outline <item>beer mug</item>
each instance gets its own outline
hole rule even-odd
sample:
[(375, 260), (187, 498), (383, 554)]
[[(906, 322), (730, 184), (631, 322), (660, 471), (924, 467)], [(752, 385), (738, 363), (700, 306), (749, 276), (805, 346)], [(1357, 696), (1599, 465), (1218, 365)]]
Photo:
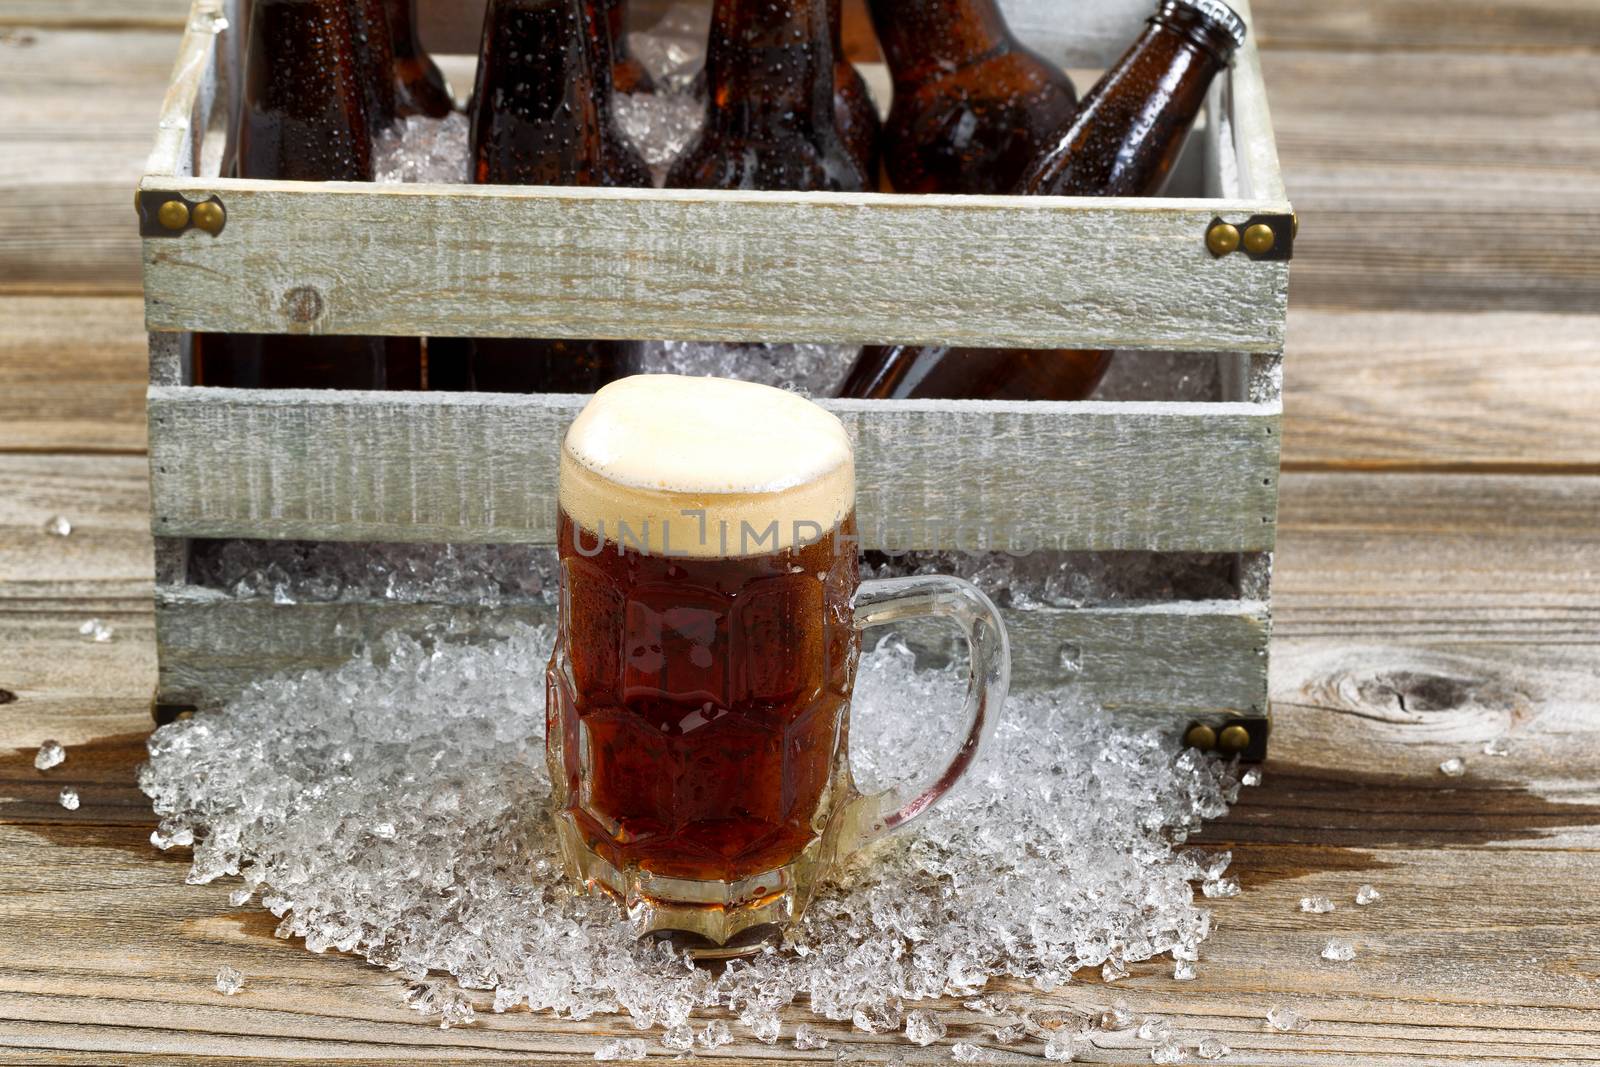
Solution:
[[(836, 860), (913, 821), (957, 783), (993, 732), (1009, 683), (1009, 647), (999, 612), (977, 587), (951, 576), (859, 580), (853, 453), (844, 427), (833, 415), (796, 394), (751, 383), (653, 374), (623, 379), (601, 389), (569, 428), (560, 457), (559, 553), (561, 565), (559, 633), (547, 677), (547, 753), (563, 859), (570, 875), (588, 889), (615, 897), (641, 935), (666, 936), (700, 958), (726, 958), (754, 951), (796, 922)], [(924, 617), (951, 619), (971, 644), (965, 723), (947, 762), (883, 792), (862, 795), (852, 780), (848, 751), (850, 705), (862, 629)]]

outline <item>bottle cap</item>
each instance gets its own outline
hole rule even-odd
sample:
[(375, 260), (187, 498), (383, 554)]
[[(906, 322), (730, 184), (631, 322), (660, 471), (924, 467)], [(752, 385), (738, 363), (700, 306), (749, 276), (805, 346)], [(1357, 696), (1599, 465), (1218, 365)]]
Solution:
[(1162, 8), (1170, 4), (1189, 8), (1200, 14), (1233, 40), (1235, 48), (1242, 47), (1247, 35), (1247, 27), (1243, 19), (1223, 0), (1163, 0)]

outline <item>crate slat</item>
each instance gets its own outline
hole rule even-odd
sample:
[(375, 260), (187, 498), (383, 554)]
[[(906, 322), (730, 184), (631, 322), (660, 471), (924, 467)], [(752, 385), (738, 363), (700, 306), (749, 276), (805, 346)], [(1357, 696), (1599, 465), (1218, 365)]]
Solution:
[[(1160, 713), (1173, 720), (1191, 717), (1262, 716), (1266, 705), (1266, 652), (1270, 623), (1265, 605), (1255, 601), (1207, 601), (1078, 609), (1004, 610), (1012, 645), (1014, 686), (1019, 690), (1064, 685), (1083, 698), (1120, 713)], [(160, 703), (210, 707), (232, 698), (250, 681), (276, 672), (336, 667), (369, 643), (392, 631), (418, 635), (446, 627), (454, 639), (503, 637), (513, 625), (553, 623), (555, 608), (535, 603), (483, 607), (369, 602), (279, 605), (263, 600), (236, 600), (210, 590), (166, 585), (157, 589), (157, 631), (161, 649)], [(942, 647), (946, 632), (929, 625), (908, 634), (919, 647)]]
[[(1280, 409), (1277, 404), (1223, 404), (828, 401), (857, 441), (860, 522), (865, 548), (979, 547), (1230, 552), (1268, 551), (1274, 543)], [(153, 525), (156, 536), (423, 542), (460, 541), (554, 543), (555, 474), (562, 435), (586, 397), (150, 388)]]
[(952, 343), (975, 345), (1261, 351), (1282, 347), (1287, 301), (1287, 263), (1210, 257), (1203, 240), (1211, 218), (1287, 209), (1273, 201), (984, 197), (298, 183), (150, 177), (141, 188), (225, 201), (229, 226), (219, 238), (197, 231), (144, 241), (147, 322), (155, 330), (463, 336)]

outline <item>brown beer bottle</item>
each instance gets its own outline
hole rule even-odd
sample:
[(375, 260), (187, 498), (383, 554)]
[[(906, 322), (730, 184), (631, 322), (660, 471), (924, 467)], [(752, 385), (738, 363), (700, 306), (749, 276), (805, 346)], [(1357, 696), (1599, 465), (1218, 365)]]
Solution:
[(422, 44), (417, 26), (417, 0), (386, 0), (385, 4), (393, 48), (397, 115), (402, 118), (414, 115), (442, 118), (454, 110), (455, 104), (448, 85), (437, 65)]
[(399, 116), (395, 46), (390, 26), (387, 0), (349, 0), (351, 27), (358, 72), (365, 100), (366, 114), (369, 130), (374, 137), (394, 124)]
[[(240, 178), (316, 181), (371, 181), (373, 174), (371, 138), (355, 44), (351, 0), (254, 0), (242, 92), (235, 170)], [(413, 338), (207, 334), (196, 337), (193, 373), (197, 384), (249, 388), (421, 389), (420, 342)]]
[(614, 90), (619, 93), (629, 94), (654, 92), (654, 84), (649, 74), (640, 61), (629, 53), (626, 41), (626, 0), (602, 0), (611, 38), (613, 53), (612, 77)]
[[(1156, 193), (1167, 176), (1214, 77), (1227, 66), (1246, 35), (1245, 23), (1220, 0), (1163, 0), (1142, 34), (1086, 96), (1076, 116), (1050, 139), (1050, 146), (1027, 170), (1017, 191), (1026, 195), (1099, 196), (1142, 196)], [(1109, 365), (1110, 352), (889, 346), (866, 349), (840, 391), (841, 396), (877, 398), (973, 398), (1076, 400), (1090, 395)]]
[(829, 20), (835, 67), (834, 92), (836, 119), (847, 146), (856, 158), (867, 178), (867, 189), (877, 189), (881, 153), (882, 121), (861, 74), (846, 56), (842, 38), (842, 0), (830, 0)]
[(681, 188), (858, 191), (868, 187), (868, 175), (847, 143), (835, 110), (835, 49), (830, 16), (833, 0), (716, 0), (708, 45), (706, 121), (698, 137), (672, 167), (666, 185)]
[[(596, 0), (489, 0), (470, 132), (475, 180), (479, 184), (648, 187), (652, 184), (646, 165), (618, 128), (612, 107), (612, 53), (610, 27)], [(430, 341), (430, 381), (435, 387), (496, 392), (590, 392), (633, 371), (637, 346), (627, 341), (488, 339)]]
[(1076, 111), (1077, 94), (1067, 75), (1024, 46), (1012, 34), (994, 0), (871, 0), (870, 11), (894, 81), (893, 103), (883, 137), (887, 173), (897, 192), (991, 194), (1012, 190), (1030, 163), (1051, 143), (1049, 139)]

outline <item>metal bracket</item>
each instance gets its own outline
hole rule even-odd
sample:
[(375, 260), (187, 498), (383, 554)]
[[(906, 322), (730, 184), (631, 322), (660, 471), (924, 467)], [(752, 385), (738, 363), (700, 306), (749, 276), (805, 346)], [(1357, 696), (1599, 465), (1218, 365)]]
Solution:
[(1239, 223), (1231, 223), (1217, 215), (1208, 226), (1205, 239), (1206, 247), (1214, 257), (1219, 259), (1240, 250), (1253, 261), (1287, 261), (1293, 258), (1293, 248), (1298, 229), (1298, 217), (1293, 214), (1256, 214)]
[(135, 206), (139, 218), (141, 236), (147, 238), (175, 238), (191, 230), (199, 230), (215, 237), (220, 235), (227, 226), (227, 211), (220, 198), (214, 195), (199, 201), (193, 201), (180, 194), (158, 191), (140, 191), (135, 194)]

